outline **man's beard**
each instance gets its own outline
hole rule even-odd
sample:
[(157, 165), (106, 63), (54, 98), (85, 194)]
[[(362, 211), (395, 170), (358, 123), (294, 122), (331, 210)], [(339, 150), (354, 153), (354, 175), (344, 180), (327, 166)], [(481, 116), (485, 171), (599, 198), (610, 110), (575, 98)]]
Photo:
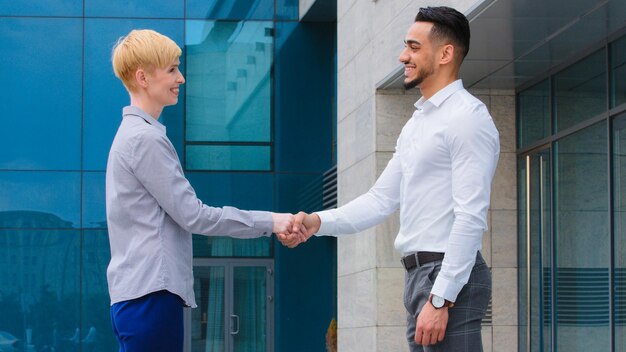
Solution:
[(432, 68), (427, 71), (425, 68), (421, 68), (418, 73), (418, 76), (414, 79), (410, 81), (404, 81), (403, 83), (405, 90), (409, 90), (416, 87), (421, 84), (424, 80), (425, 79), (433, 73), (433, 72)]

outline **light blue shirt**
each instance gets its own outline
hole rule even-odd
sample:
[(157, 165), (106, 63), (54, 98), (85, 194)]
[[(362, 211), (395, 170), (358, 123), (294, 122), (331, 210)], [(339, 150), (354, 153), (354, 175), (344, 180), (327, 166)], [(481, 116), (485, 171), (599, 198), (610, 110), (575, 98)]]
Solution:
[(397, 142), (396, 151), (385, 169), (374, 185), (367, 193), (339, 208), (318, 213), (321, 220), (320, 234), (334, 234), (355, 233), (380, 223), (399, 208), (400, 212), (400, 228), (394, 243), (396, 249), (404, 255), (420, 251), (445, 252), (441, 270), (434, 283), (432, 293), (454, 302), (459, 292), (468, 281), (478, 251), (481, 247), (483, 234), (487, 227), (487, 214), (490, 202), (491, 185), (500, 153), (499, 134), (485, 105), (463, 88), (462, 80), (457, 80), (440, 90), (428, 100), (422, 98), (415, 104), (416, 110), (403, 128)]
[(166, 127), (138, 107), (128, 106), (123, 109), (123, 119), (112, 144), (107, 165), (106, 180), (106, 210), (111, 253), (111, 260), (107, 271), (107, 275), (111, 304), (137, 298), (156, 291), (165, 290), (178, 295), (191, 307), (196, 307), (193, 286), (192, 257), (192, 233), (208, 235), (248, 238), (271, 235), (273, 228), (271, 213), (262, 211), (243, 211), (232, 207), (214, 208), (203, 204), (197, 197), (193, 188), (185, 177), (176, 152), (166, 134)]

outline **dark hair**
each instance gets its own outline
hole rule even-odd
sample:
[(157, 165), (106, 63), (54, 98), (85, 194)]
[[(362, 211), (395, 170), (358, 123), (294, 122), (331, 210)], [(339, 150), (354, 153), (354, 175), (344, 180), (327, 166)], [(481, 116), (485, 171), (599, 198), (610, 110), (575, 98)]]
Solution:
[(469, 23), (466, 17), (461, 13), (454, 9), (449, 7), (442, 6), (440, 7), (431, 7), (421, 8), (415, 18), (415, 22), (429, 22), (433, 23), (430, 35), (432, 40), (441, 40), (446, 39), (450, 41), (459, 52), (461, 60), (466, 56), (469, 50), (470, 40), (470, 32)]

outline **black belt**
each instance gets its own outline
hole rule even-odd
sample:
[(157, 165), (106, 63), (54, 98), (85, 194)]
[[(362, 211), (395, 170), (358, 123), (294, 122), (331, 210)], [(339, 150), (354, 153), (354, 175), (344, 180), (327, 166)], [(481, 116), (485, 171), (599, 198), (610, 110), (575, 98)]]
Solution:
[(434, 252), (418, 252), (406, 256), (400, 259), (405, 269), (408, 271), (418, 266), (421, 266), (427, 263), (444, 259), (444, 253)]

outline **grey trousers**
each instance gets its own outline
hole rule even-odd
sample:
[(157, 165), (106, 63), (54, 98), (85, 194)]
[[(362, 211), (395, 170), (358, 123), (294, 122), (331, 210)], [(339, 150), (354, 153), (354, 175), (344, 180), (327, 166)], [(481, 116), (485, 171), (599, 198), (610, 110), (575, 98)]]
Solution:
[(468, 282), (461, 291), (458, 296), (454, 307), (449, 308), (449, 319), (444, 340), (434, 345), (424, 346), (416, 344), (414, 340), (417, 318), (423, 306), (427, 302), (434, 282), (441, 268), (442, 261), (434, 261), (415, 268), (407, 272), (405, 276), (405, 284), (404, 303), (407, 310), (407, 339), (411, 352), (483, 352), (481, 333), (481, 322), (485, 314), (490, 299), (492, 283), (491, 273), (482, 256), (479, 252)]

